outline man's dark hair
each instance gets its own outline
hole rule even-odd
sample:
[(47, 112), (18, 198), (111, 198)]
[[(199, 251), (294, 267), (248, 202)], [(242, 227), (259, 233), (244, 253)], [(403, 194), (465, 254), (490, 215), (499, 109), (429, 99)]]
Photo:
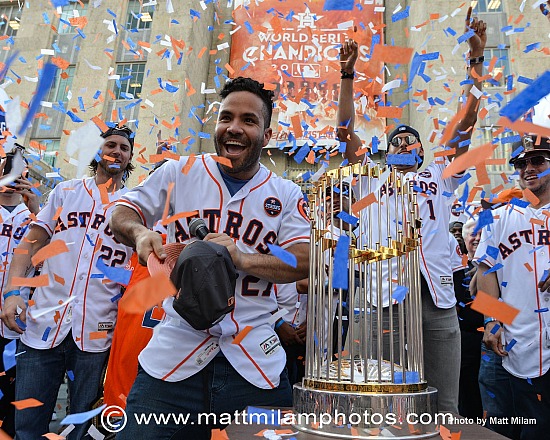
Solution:
[(273, 91), (264, 89), (264, 84), (250, 78), (244, 77), (238, 77), (228, 81), (227, 81), (220, 93), (222, 100), (226, 98), (230, 93), (242, 91), (246, 91), (255, 94), (262, 99), (264, 106), (263, 112), (264, 120), (264, 129), (270, 127), (273, 108), (273, 103), (274, 95)]

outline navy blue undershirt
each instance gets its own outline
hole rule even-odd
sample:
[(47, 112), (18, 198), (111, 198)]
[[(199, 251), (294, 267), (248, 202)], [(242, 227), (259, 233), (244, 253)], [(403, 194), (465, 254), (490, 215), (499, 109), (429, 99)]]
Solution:
[(218, 164), (216, 164), (225, 183), (232, 197), (247, 183), (248, 183), (250, 179), (246, 180), (236, 179), (223, 172), (222, 167)]

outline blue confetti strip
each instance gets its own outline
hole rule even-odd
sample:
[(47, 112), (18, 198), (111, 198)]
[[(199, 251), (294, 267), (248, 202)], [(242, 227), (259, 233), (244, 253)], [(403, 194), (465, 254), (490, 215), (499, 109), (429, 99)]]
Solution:
[(517, 341), (514, 339), (513, 339), (506, 345), (505, 350), (506, 352), (510, 352), (513, 347), (516, 343)]
[(4, 371), (7, 371), (12, 368), (16, 365), (15, 355), (17, 346), (17, 342), (15, 339), (5, 345), (3, 353), (3, 361)]
[(271, 244), (268, 244), (268, 247), (272, 255), (295, 269), (297, 266), (297, 260), (295, 255), (285, 250), (279, 246)]
[(110, 280), (118, 283), (122, 285), (127, 285), (129, 281), (132, 274), (132, 271), (122, 268), (111, 267), (106, 265), (103, 258), (99, 258), (96, 264), (97, 269), (101, 272)]
[(408, 292), (408, 288), (404, 286), (399, 285), (394, 288), (392, 295), (392, 298), (399, 303), (403, 302)]
[(337, 218), (353, 226), (357, 226), (359, 218), (353, 216), (346, 212), (343, 211), (337, 214)]
[(102, 412), (106, 405), (103, 405), (97, 408), (86, 412), (71, 414), (65, 417), (60, 423), (62, 425), (69, 425), (71, 424), (76, 425), (84, 423), (91, 419)]
[(48, 93), (55, 77), (58, 68), (53, 63), (47, 63), (43, 69), (41, 79), (31, 103), (28, 111), (17, 134), (19, 136), (25, 133), (26, 130), (40, 106), (44, 96)]
[(484, 276), (490, 273), (496, 272), (497, 271), (503, 268), (503, 265), (500, 263), (498, 263), (490, 269), (488, 270), (483, 274)]
[(491, 330), (490, 334), (496, 335), (496, 334), (501, 327), (498, 323), (496, 324), (495, 324)]
[(353, 10), (354, 4), (354, 0), (325, 0), (325, 2), (323, 8), (324, 11), (337, 10)]
[(333, 287), (336, 289), (348, 289), (348, 257), (349, 253), (350, 237), (345, 234), (339, 237), (334, 254), (333, 277)]
[(514, 122), (521, 117), (524, 113), (537, 104), (539, 100), (550, 93), (550, 69), (537, 78), (535, 81), (521, 92), (503, 108), (501, 110), (499, 114), (506, 117), (511, 121)]
[(413, 166), (417, 163), (416, 158), (411, 154), (388, 154), (386, 157), (386, 164), (389, 165), (409, 165)]
[(410, 11), (410, 6), (408, 6), (403, 10), (398, 12), (392, 15), (392, 22), (396, 22), (406, 18), (409, 17)]

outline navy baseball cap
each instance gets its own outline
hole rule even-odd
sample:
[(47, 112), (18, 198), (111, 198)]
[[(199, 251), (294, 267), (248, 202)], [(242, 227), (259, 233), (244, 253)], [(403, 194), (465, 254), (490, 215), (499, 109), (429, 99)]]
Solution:
[(418, 131), (411, 127), (407, 125), (401, 125), (396, 128), (396, 129), (392, 131), (388, 138), (388, 144), (390, 144), (394, 137), (399, 134), (404, 133), (409, 133), (415, 135), (418, 140), (420, 143), (420, 136)]
[(236, 270), (228, 249), (224, 246), (208, 241), (197, 240), (184, 247), (172, 271), (170, 279), (178, 291), (173, 303), (174, 310), (196, 330), (207, 330), (222, 320), (225, 315), (234, 309), (236, 280), (237, 276)]
[(543, 151), (550, 153), (550, 138), (546, 137), (541, 137), (540, 142), (537, 142), (537, 135), (531, 135), (530, 134), (522, 136), (521, 141), (514, 142), (512, 145), (512, 151), (513, 153), (520, 149), (520, 153), (510, 158), (509, 163), (513, 165), (516, 160), (521, 159), (529, 155)]

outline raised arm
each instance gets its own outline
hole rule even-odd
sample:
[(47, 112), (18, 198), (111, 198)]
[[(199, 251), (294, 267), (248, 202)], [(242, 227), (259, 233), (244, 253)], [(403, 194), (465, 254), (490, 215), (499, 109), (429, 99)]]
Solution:
[[(479, 106), (479, 98), (470, 93), (474, 85), (481, 93), (482, 87), (483, 61), (479, 60), (483, 55), (487, 39), (486, 30), (486, 24), (475, 17), (471, 21), (472, 7), (469, 7), (465, 22), (465, 33), (469, 32), (471, 28), (475, 34), (467, 40), (470, 48), (469, 65), (467, 69), (468, 75), (468, 79), (473, 80), (473, 84), (471, 83), (465, 84), (462, 90), (462, 95), (465, 102), (462, 109), (464, 115), (456, 125), (452, 135), (448, 147), (456, 149), (455, 153), (449, 158), (453, 159), (467, 152), (469, 147), (469, 141), (472, 137), (473, 129), (477, 121)], [(466, 141), (466, 145), (460, 147), (459, 145)]]
[(358, 55), (358, 46), (356, 42), (350, 39), (341, 46), (340, 53), (340, 61), (342, 76), (340, 84), (340, 89), (337, 114), (337, 134), (340, 142), (346, 142), (346, 148), (344, 152), (344, 156), (351, 164), (360, 161), (360, 157), (356, 155), (362, 144), (361, 140), (354, 131), (355, 113), (353, 94), (353, 80), (354, 68)]
[(114, 234), (115, 238), (124, 244), (132, 247), (136, 250), (140, 264), (146, 266), (149, 255), (153, 252), (157, 255), (159, 259), (164, 259), (166, 256), (162, 243), (162, 239), (160, 235), (144, 226), (138, 213), (129, 207), (123, 206), (116, 206), (111, 217), (109, 225)]

